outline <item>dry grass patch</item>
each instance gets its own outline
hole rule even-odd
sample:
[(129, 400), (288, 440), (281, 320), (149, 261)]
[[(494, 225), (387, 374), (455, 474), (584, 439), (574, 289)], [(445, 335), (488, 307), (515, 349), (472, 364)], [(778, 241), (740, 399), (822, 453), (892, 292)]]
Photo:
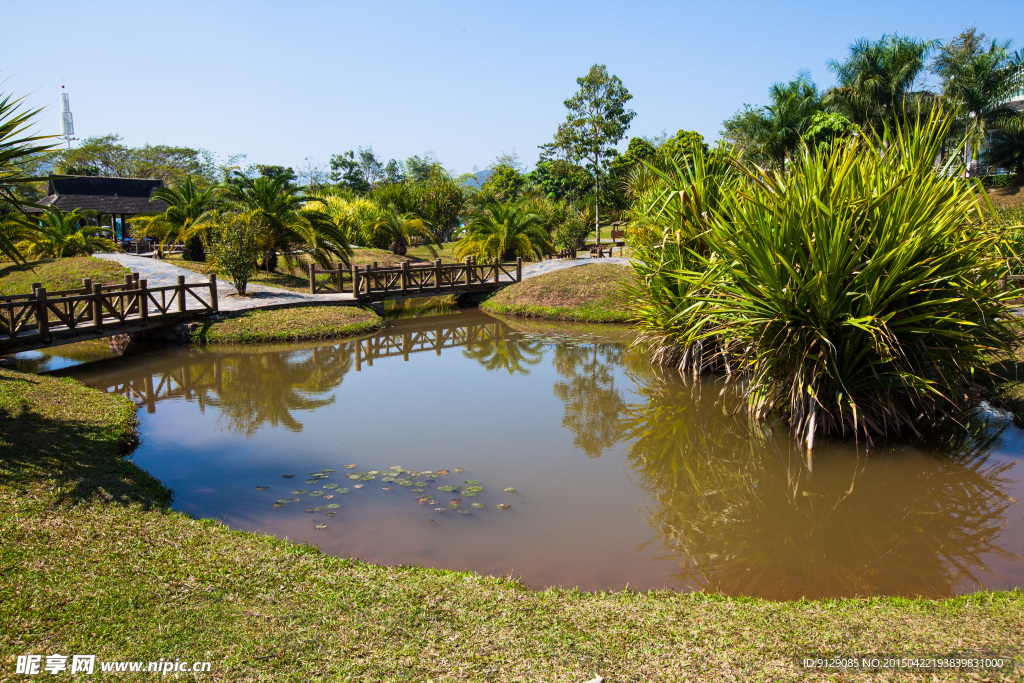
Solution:
[(1024, 208), (1024, 186), (1007, 186), (1009, 187), (992, 188), (988, 189), (987, 192), (990, 200), (996, 209), (1020, 206)]
[(503, 288), (480, 306), (491, 313), (558, 320), (589, 322), (624, 322), (629, 320), (629, 314), (623, 304), (620, 293), (622, 289), (633, 277), (631, 267), (612, 264), (587, 264), (543, 274)]
[(18, 265), (8, 262), (0, 265), (0, 295), (31, 294), (33, 283), (38, 283), (50, 291), (81, 288), (83, 278), (90, 278), (97, 284), (116, 283), (123, 283), (124, 275), (131, 272), (116, 262), (90, 257), (74, 257), (59, 259), (45, 259)]
[(294, 341), (332, 339), (368, 333), (385, 326), (384, 320), (371, 310), (358, 306), (308, 306), (269, 310), (255, 310), (200, 323), (191, 335), (193, 341), (203, 343), (236, 343)]

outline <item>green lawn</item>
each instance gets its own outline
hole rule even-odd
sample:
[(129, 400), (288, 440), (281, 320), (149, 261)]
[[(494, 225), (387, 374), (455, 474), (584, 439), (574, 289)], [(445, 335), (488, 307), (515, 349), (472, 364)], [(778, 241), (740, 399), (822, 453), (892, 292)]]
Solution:
[(625, 322), (629, 320), (629, 315), (620, 296), (620, 292), (633, 275), (630, 266), (596, 263), (546, 273), (503, 288), (481, 305), (484, 310), (498, 314), (584, 322)]
[(256, 310), (230, 316), (226, 318), (201, 323), (192, 334), (193, 341), (205, 343), (233, 343), (298, 341), (339, 338), (372, 332), (384, 326), (384, 320), (371, 310), (353, 306), (335, 306), (308, 306), (271, 310)]
[(97, 284), (116, 283), (123, 283), (124, 275), (131, 272), (116, 262), (90, 257), (74, 257), (61, 259), (46, 259), (18, 265), (9, 262), (0, 264), (0, 295), (5, 296), (32, 293), (32, 283), (39, 283), (49, 291), (81, 288), (83, 278), (90, 278)]

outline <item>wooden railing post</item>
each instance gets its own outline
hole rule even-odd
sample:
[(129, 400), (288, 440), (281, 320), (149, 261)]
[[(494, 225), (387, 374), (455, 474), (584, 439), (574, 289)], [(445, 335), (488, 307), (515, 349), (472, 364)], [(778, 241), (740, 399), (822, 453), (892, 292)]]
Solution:
[(409, 262), (404, 260), (401, 264), (400, 283), (400, 290), (402, 294), (406, 294), (408, 289), (409, 277)]
[(339, 294), (343, 292), (343, 262), (336, 262), (337, 280), (337, 290)]
[(186, 301), (185, 276), (179, 275), (177, 279), (178, 308), (178, 312), (182, 314), (186, 312)]
[(103, 296), (101, 284), (93, 284), (93, 299), (92, 303), (93, 323), (97, 330), (103, 330), (103, 307), (102, 298)]
[(434, 289), (441, 289), (441, 259), (435, 259), (434, 266)]
[(133, 299), (130, 293), (134, 288), (134, 280), (131, 273), (124, 276), (124, 289), (125, 293), (122, 299), (124, 315), (126, 316), (130, 315), (134, 307), (133, 303)]
[(308, 267), (309, 289), (309, 294), (316, 294), (315, 275), (315, 264), (309, 264)]
[(498, 283), (499, 279), (499, 270), (498, 265), (499, 261), (497, 257), (493, 257), (492, 260), (492, 269), (493, 279), (494, 283)]
[(353, 293), (356, 300), (360, 300), (360, 290), (359, 265), (352, 265), (352, 271)]
[(138, 306), (139, 315), (143, 325), (148, 325), (148, 283), (146, 279), (139, 279), (138, 284), (136, 298)]
[(517, 257), (516, 264), (516, 282), (521, 282), (522, 278), (522, 257)]
[[(91, 295), (92, 291), (92, 278), (83, 278), (83, 286), (82, 293), (85, 297)], [(93, 303), (91, 300), (86, 303), (85, 315), (90, 318), (92, 317), (92, 307)]]
[(467, 256), (464, 260), (464, 269), (465, 267), (464, 281), (466, 286), (470, 286), (472, 283), (472, 269), (471, 258)]
[(211, 306), (212, 311), (216, 313), (219, 309), (217, 285), (217, 277), (215, 273), (210, 273), (209, 279)]
[(38, 333), (43, 340), (49, 340), (49, 327), (46, 288), (40, 286), (34, 290), (36, 298), (36, 313)]

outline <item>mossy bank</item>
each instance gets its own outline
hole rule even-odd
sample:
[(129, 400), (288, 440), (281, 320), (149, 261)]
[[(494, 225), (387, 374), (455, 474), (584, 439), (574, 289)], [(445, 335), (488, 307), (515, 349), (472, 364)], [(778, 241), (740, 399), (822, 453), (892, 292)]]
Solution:
[[(16, 655), (89, 653), (101, 661), (175, 659), (212, 662), (211, 681), (387, 680), (478, 681), (518, 680), (585, 681), (601, 675), (608, 681), (695, 680), (922, 680), (914, 670), (852, 671), (845, 675), (801, 665), (807, 655), (884, 654), (913, 657), (1004, 654), (1010, 663), (1002, 671), (934, 672), (928, 680), (1020, 680), (1024, 596), (1018, 591), (986, 593), (946, 600), (866, 599), (784, 602), (664, 592), (590, 594), (569, 590), (532, 591), (511, 579), (413, 567), (382, 567), (325, 555), (315, 548), (194, 519), (168, 509), (170, 492), (122, 456), (135, 440), (135, 410), (126, 399), (90, 390), (73, 381), (0, 370), (0, 662), (4, 680), (14, 676)], [(153, 674), (124, 675), (118, 680), (150, 680)]]
[(488, 312), (497, 314), (579, 322), (628, 322), (629, 316), (621, 298), (621, 291), (632, 277), (632, 270), (629, 266), (596, 263), (567, 268), (536, 276), (504, 288), (480, 305)]
[(253, 310), (219, 316), (196, 325), (190, 334), (190, 339), (195, 343), (244, 343), (325, 340), (365, 334), (383, 328), (385, 320), (369, 309), (353, 306), (332, 305), (328, 306), (307, 306), (266, 310)]

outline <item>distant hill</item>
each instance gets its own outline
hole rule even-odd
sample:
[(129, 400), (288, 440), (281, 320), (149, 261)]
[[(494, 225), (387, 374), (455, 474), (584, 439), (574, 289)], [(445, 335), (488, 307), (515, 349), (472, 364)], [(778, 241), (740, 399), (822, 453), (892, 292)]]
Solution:
[(467, 186), (474, 187), (479, 189), (482, 185), (492, 175), (493, 171), (492, 169), (484, 169), (473, 174), (472, 178), (465, 180), (463, 184)]

